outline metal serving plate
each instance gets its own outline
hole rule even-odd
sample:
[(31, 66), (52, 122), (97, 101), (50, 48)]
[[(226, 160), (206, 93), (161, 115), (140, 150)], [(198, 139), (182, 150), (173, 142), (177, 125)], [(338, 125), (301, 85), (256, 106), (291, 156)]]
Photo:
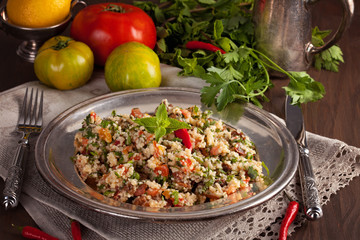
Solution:
[(281, 191), (293, 177), (296, 171), (298, 163), (298, 152), (296, 143), (292, 136), (283, 124), (267, 112), (249, 104), (243, 105), (235, 104), (220, 113), (214, 112), (213, 117), (222, 119), (225, 123), (242, 130), (252, 139), (258, 150), (261, 159), (269, 167), (270, 175), (274, 181), (268, 188), (254, 196), (240, 201), (236, 197), (235, 193), (233, 197), (189, 207), (181, 207), (161, 209), (137, 206), (126, 203), (119, 203), (96, 192), (81, 180), (70, 158), (74, 153), (73, 141), (75, 134), (81, 126), (83, 119), (93, 110), (102, 117), (109, 116), (114, 109), (118, 113), (125, 113), (129, 114), (132, 108), (139, 107), (142, 112), (153, 113), (155, 109), (160, 103), (162, 99), (166, 99), (175, 106), (186, 107), (196, 105), (204, 110), (208, 109), (200, 102), (200, 94), (197, 90), (180, 88), (156, 88), (126, 91), (112, 93), (94, 98), (83, 102), (65, 111), (48, 124), (39, 137), (35, 149), (36, 165), (43, 178), (59, 193), (88, 208), (108, 214), (123, 217), (164, 222), (207, 219), (222, 216), (249, 209), (270, 199)]

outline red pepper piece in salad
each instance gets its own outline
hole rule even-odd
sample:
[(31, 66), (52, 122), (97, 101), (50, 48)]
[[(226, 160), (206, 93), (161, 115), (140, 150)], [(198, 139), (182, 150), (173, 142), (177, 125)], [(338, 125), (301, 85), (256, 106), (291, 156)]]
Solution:
[(174, 133), (176, 137), (181, 139), (184, 146), (189, 149), (192, 150), (192, 142), (191, 144), (190, 136), (186, 129), (179, 129), (175, 131), (174, 132)]

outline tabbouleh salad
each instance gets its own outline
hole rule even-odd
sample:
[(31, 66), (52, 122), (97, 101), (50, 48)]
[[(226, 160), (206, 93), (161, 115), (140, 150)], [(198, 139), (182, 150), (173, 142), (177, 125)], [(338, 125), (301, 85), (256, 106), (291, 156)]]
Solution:
[[(266, 178), (262, 173), (263, 163), (259, 160), (254, 143), (241, 130), (237, 130), (226, 125), (222, 121), (210, 118), (211, 110), (202, 111), (196, 106), (182, 108), (171, 105), (165, 98), (159, 106), (155, 116), (143, 113), (137, 108), (132, 109), (131, 114), (117, 114), (114, 110), (110, 117), (102, 118), (92, 111), (84, 120), (81, 128), (75, 135), (74, 144), (76, 151), (73, 161), (80, 176), (85, 182), (90, 181), (95, 183), (93, 187), (102, 194), (117, 201), (143, 206), (160, 208), (190, 206), (227, 197), (236, 192), (241, 193), (242, 198), (248, 198), (267, 187)], [(188, 127), (180, 129), (169, 129), (171, 125), (167, 124), (163, 133), (159, 135), (160, 130), (144, 124), (141, 119), (147, 118), (148, 122), (154, 119), (158, 121), (160, 106), (165, 112), (165, 120), (172, 123), (180, 123)]]

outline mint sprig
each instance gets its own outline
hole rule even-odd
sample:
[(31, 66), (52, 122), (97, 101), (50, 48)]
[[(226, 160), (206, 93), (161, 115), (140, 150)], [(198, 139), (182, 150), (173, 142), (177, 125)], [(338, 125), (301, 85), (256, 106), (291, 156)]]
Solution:
[(169, 119), (165, 104), (161, 103), (157, 109), (155, 116), (153, 117), (138, 118), (133, 121), (137, 123), (138, 124), (144, 126), (147, 131), (151, 133), (155, 134), (155, 141), (159, 141), (161, 137), (165, 136), (165, 135), (170, 133), (179, 129), (191, 129), (190, 125), (185, 122), (180, 121), (176, 119), (170, 118)]

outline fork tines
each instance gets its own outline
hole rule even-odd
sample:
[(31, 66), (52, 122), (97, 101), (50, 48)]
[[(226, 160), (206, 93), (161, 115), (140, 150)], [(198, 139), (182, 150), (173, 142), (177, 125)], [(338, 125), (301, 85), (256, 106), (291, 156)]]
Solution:
[(43, 91), (42, 89), (39, 95), (39, 89), (36, 89), (35, 96), (34, 95), (34, 89), (32, 88), (30, 92), (30, 97), (28, 97), (28, 91), (29, 89), (27, 87), (25, 94), (18, 122), (18, 126), (21, 127), (41, 127), (42, 125), (43, 103)]

